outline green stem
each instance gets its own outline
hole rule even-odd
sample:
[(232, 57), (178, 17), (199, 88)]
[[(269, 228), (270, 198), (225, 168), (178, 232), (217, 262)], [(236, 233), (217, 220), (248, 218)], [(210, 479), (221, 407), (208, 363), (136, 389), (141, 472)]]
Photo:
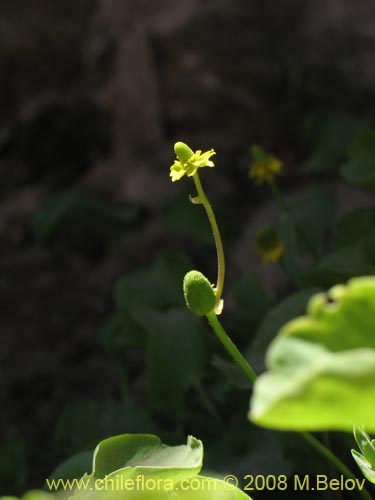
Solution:
[[(243, 356), (225, 331), (213, 310), (207, 316), (208, 321), (222, 344), (229, 354), (241, 369), (249, 380), (254, 383), (257, 378), (256, 373)], [(356, 481), (356, 477), (344, 463), (339, 459), (322, 443), (311, 434), (307, 432), (300, 432), (299, 434), (316, 450), (323, 456), (340, 472), (345, 476)], [(373, 500), (371, 496), (367, 490), (364, 488), (360, 491), (361, 497), (365, 500)]]
[(292, 218), (295, 224), (296, 229), (306, 249), (311, 255), (316, 262), (319, 258), (319, 254), (310, 241), (303, 230), (300, 226), (296, 221), (295, 218), (291, 212), (284, 199), (275, 182), (273, 181), (269, 183), (272, 192), (282, 211), (287, 215)]
[(228, 335), (223, 328), (216, 315), (214, 311), (211, 311), (207, 316), (208, 321), (215, 332), (220, 341), (224, 347), (233, 359), (243, 371), (249, 380), (253, 383), (256, 379), (257, 375), (232, 341)]
[(208, 219), (212, 229), (216, 246), (217, 253), (218, 269), (217, 282), (215, 290), (216, 300), (215, 304), (216, 308), (220, 307), (220, 302), (224, 284), (225, 272), (225, 263), (224, 252), (220, 233), (213, 210), (205, 194), (197, 172), (192, 176), (197, 190), (199, 200), (203, 205), (207, 214)]
[[(300, 432), (301, 437), (320, 453), (323, 456), (340, 472), (345, 476), (355, 481), (357, 480), (356, 475), (324, 445), (310, 433), (306, 432)], [(360, 491), (360, 496), (365, 500), (373, 500), (373, 498), (365, 487)]]

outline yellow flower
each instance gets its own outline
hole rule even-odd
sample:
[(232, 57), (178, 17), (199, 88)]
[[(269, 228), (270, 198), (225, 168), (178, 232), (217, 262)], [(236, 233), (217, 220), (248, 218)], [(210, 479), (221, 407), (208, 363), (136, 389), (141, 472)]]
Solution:
[(174, 147), (177, 158), (170, 168), (170, 176), (173, 182), (174, 182), (180, 179), (185, 175), (191, 177), (196, 173), (198, 168), (207, 167), (214, 167), (214, 163), (210, 159), (216, 152), (212, 149), (203, 153), (200, 149), (194, 153), (187, 145), (181, 142), (177, 142)]
[(260, 185), (264, 183), (272, 183), (274, 179), (275, 175), (280, 173), (283, 167), (283, 162), (276, 157), (272, 155), (266, 153), (258, 146), (254, 145), (251, 149), (251, 152), (253, 160), (250, 166), (249, 176), (255, 180), (256, 185)]
[(270, 262), (279, 262), (282, 257), (284, 253), (284, 246), (277, 233), (272, 227), (267, 226), (258, 232), (256, 237), (257, 245), (257, 249), (262, 259), (262, 264), (267, 264)]

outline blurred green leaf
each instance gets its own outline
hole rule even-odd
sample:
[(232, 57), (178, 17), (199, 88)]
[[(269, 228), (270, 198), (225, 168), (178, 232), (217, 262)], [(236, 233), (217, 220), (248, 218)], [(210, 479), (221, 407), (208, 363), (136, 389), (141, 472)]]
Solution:
[[(30, 490), (21, 497), (22, 500), (53, 500), (57, 498), (56, 496), (50, 493), (40, 490)], [(1, 500), (21, 500), (17, 497), (13, 496), (4, 496), (0, 497)]]
[(124, 402), (106, 401), (92, 401), (88, 400), (79, 402), (66, 404), (60, 415), (55, 432), (55, 438), (56, 446), (68, 454), (74, 453), (93, 447), (99, 440), (116, 434), (128, 432), (139, 432), (147, 430), (152, 430), (154, 426), (146, 411), (144, 409), (136, 407), (134, 403), (129, 400)]
[(257, 373), (264, 371), (265, 367), (264, 362), (265, 354), (268, 347), (271, 342), (275, 337), (279, 329), (288, 321), (295, 317), (304, 313), (307, 304), (312, 295), (321, 289), (314, 287), (293, 293), (284, 299), (270, 310), (259, 327), (252, 342), (246, 351), (246, 356), (250, 363)]
[(90, 472), (92, 468), (93, 458), (93, 449), (92, 451), (82, 452), (75, 455), (69, 458), (59, 465), (52, 473), (49, 477), (49, 480), (55, 479), (57, 480), (61, 479), (66, 480), (79, 479), (85, 474)]
[(117, 307), (121, 310), (142, 310), (147, 307), (148, 308), (164, 309), (170, 307), (185, 305), (182, 288), (183, 279), (186, 273), (190, 270), (190, 266), (186, 258), (178, 254), (165, 252), (161, 255), (156, 263), (148, 269), (135, 271), (128, 274), (118, 281), (115, 288), (115, 298)]
[(137, 219), (138, 211), (134, 208), (121, 208), (110, 205), (97, 198), (88, 195), (78, 190), (68, 190), (59, 195), (34, 215), (32, 222), (35, 233), (38, 239), (45, 241), (53, 237), (60, 231), (65, 230), (95, 231), (110, 237), (121, 236), (126, 228)]
[(246, 390), (250, 390), (252, 385), (241, 369), (234, 363), (223, 359), (219, 356), (215, 355), (214, 356), (212, 363), (213, 366), (218, 369), (229, 383), (231, 385), (236, 388)]
[(342, 247), (354, 244), (360, 240), (366, 235), (375, 238), (375, 207), (370, 207), (368, 208), (360, 208), (345, 214), (342, 216), (336, 225), (335, 232), (336, 233), (335, 242), (335, 247)]
[[(290, 211), (297, 225), (303, 232), (303, 237), (307, 240), (310, 246), (319, 251), (321, 245), (328, 230), (332, 224), (335, 207), (335, 193), (333, 187), (328, 185), (315, 186), (304, 188), (293, 196), (289, 204)], [(301, 254), (307, 254), (306, 244), (296, 228), (296, 234), (299, 244), (299, 250)]]
[(375, 278), (370, 277), (354, 278), (346, 285), (337, 285), (325, 293), (316, 294), (310, 299), (307, 309), (307, 315), (293, 320), (286, 327), (281, 330), (281, 335), (294, 336), (307, 341), (321, 343), (327, 348), (332, 351), (363, 348), (375, 345), (375, 339), (372, 334), (375, 330)]
[(291, 337), (283, 337), (273, 344), (267, 356), (267, 365), (270, 371), (260, 377), (255, 385), (251, 406), (250, 418), (254, 423), (279, 430), (337, 430), (350, 431), (355, 424), (363, 423), (375, 430), (373, 415), (373, 403), (375, 396), (375, 354), (373, 349), (360, 349), (331, 353), (322, 346)]
[(101, 329), (99, 337), (100, 343), (108, 350), (113, 351), (115, 350), (120, 351), (132, 346), (143, 346), (146, 344), (147, 336), (145, 329), (135, 320), (129, 312), (125, 311), (117, 311), (110, 316)]
[(346, 280), (352, 277), (372, 274), (375, 270), (375, 238), (369, 237), (361, 240), (353, 244), (338, 249), (323, 257), (317, 265), (308, 271), (304, 272), (301, 276), (303, 283), (311, 285), (320, 284), (323, 286), (329, 286)]
[(193, 205), (189, 200), (186, 195), (174, 199), (163, 206), (161, 214), (162, 218), (166, 225), (177, 233), (188, 236), (199, 242), (210, 246), (214, 246), (214, 242), (211, 229), (203, 207)]
[(173, 412), (178, 413), (182, 410), (184, 398), (187, 390), (201, 379), (206, 362), (206, 357), (204, 337), (205, 333), (199, 318), (193, 315), (185, 308), (178, 308), (163, 313), (154, 311), (144, 311), (140, 313), (138, 319), (149, 334), (147, 348), (146, 360), (147, 380), (147, 390), (150, 404), (154, 409), (163, 413)]
[(258, 277), (254, 272), (236, 282), (233, 288), (234, 296), (236, 302), (242, 309), (246, 310), (246, 313), (255, 321), (260, 320), (268, 310), (271, 302)]
[(349, 148), (348, 152), (349, 160), (343, 164), (340, 170), (341, 174), (345, 179), (354, 184), (357, 185), (369, 187), (375, 187), (375, 131), (368, 131), (356, 139)]
[(21, 487), (25, 484), (28, 474), (28, 467), (25, 441), (20, 436), (16, 436), (6, 444), (0, 447), (0, 488), (5, 491)]
[(280, 233), (284, 248), (284, 253), (282, 259), (283, 266), (288, 275), (297, 287), (300, 285), (298, 276), (299, 268), (298, 238), (297, 233), (297, 228), (293, 217), (287, 214), (283, 214), (281, 218), (281, 224)]
[(249, 417), (256, 424), (283, 430), (335, 430), (351, 431), (353, 425), (365, 425), (371, 430), (375, 430), (375, 421), (373, 417), (373, 407), (375, 396), (375, 352), (374, 345), (375, 277), (355, 278), (345, 286), (334, 287), (326, 294), (330, 300), (323, 300), (324, 295), (315, 296), (310, 300), (307, 316), (293, 320), (284, 326), (267, 352), (266, 363), (269, 371), (259, 377), (255, 384)]
[(345, 116), (337, 116), (323, 113), (312, 116), (306, 121), (304, 127), (307, 136), (313, 148), (313, 152), (306, 165), (308, 170), (316, 172), (331, 171), (337, 169), (344, 159), (345, 161), (348, 146), (355, 138), (367, 130), (370, 126), (370, 122), (366, 120), (361, 120)]

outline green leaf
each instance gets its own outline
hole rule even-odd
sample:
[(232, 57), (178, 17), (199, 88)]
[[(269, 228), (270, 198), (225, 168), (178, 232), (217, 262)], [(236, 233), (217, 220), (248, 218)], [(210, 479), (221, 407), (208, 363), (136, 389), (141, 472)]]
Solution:
[(288, 321), (295, 317), (304, 313), (308, 301), (312, 295), (320, 290), (319, 288), (310, 288), (291, 294), (270, 310), (259, 327), (252, 342), (246, 352), (246, 356), (257, 373), (264, 371), (264, 359), (266, 351), (270, 343), (275, 337), (279, 329)]
[(238, 366), (238, 365), (232, 362), (224, 360), (220, 356), (214, 355), (212, 365), (219, 370), (228, 382), (234, 387), (241, 389), (248, 390), (251, 388), (252, 384), (244, 374), (242, 370)]
[(297, 228), (293, 217), (283, 213), (281, 220), (281, 227), (280, 229), (281, 237), (284, 247), (284, 252), (282, 260), (283, 265), (287, 273), (291, 278), (298, 288), (300, 284), (298, 276), (299, 266), (298, 243)]
[(363, 455), (352, 449), (351, 452), (354, 459), (358, 466), (362, 472), (363, 476), (370, 481), (370, 482), (375, 484), (375, 470), (365, 458)]
[(356, 119), (349, 117), (342, 117), (329, 114), (318, 114), (306, 120), (305, 128), (308, 138), (313, 147), (313, 151), (312, 155), (307, 162), (307, 167), (309, 171), (334, 171), (346, 157), (347, 147), (353, 140), (369, 128), (369, 121)]
[(20, 436), (16, 436), (6, 444), (0, 447), (0, 488), (3, 490), (8, 490), (21, 487), (26, 481), (28, 473), (28, 468), (25, 441)]
[(316, 342), (323, 345), (331, 351), (335, 351), (371, 347), (375, 346), (375, 278), (370, 277), (352, 279), (347, 285), (337, 285), (325, 293), (316, 294), (310, 299), (307, 309), (307, 315), (290, 321), (280, 332), (280, 336), (291, 336), (312, 342)]
[[(302, 255), (307, 253), (306, 243), (303, 241), (307, 239), (309, 245), (318, 251), (333, 220), (335, 205), (335, 193), (333, 187), (329, 185), (318, 185), (320, 186), (306, 187), (299, 191), (294, 195), (289, 203), (290, 211), (299, 229), (296, 229), (296, 235), (299, 245), (299, 251)], [(301, 229), (303, 232), (303, 238), (301, 235)]]
[(375, 238), (375, 207), (369, 207), (367, 208), (360, 208), (345, 214), (342, 216), (336, 225), (335, 232), (336, 233), (335, 240), (335, 247), (342, 247), (355, 244), (365, 236), (366, 234)]
[(158, 260), (151, 268), (144, 270), (138, 270), (128, 274), (118, 281), (115, 288), (115, 298), (117, 307), (121, 310), (142, 310), (145, 308), (165, 308), (184, 305), (184, 300), (182, 288), (183, 279), (186, 273), (190, 270), (190, 266), (187, 260), (179, 254), (171, 253), (163, 253)]
[(363, 427), (356, 426), (353, 431), (355, 439), (361, 451), (365, 458), (369, 463), (375, 471), (375, 440), (371, 440), (367, 433), (365, 431)]
[(350, 431), (354, 425), (365, 425), (371, 430), (375, 430), (375, 422), (373, 416), (373, 407), (375, 396), (375, 351), (374, 347), (375, 303), (375, 277), (352, 279), (346, 287), (342, 286), (336, 287), (328, 292), (328, 301), (321, 293), (311, 299), (308, 308), (308, 316), (292, 321), (285, 326), (267, 351), (266, 362), (269, 371), (260, 377), (255, 383), (249, 417), (255, 423), (276, 429), (291, 430), (326, 430), (333, 429)]
[(160, 439), (153, 435), (142, 434), (136, 435), (127, 434), (113, 437), (99, 443), (95, 451), (92, 478), (102, 478), (125, 469), (127, 473), (145, 474), (149, 475), (153, 474), (169, 476), (175, 480), (197, 474), (201, 470), (203, 458), (203, 446), (201, 442), (193, 437), (189, 437), (186, 445), (170, 447), (161, 443)]
[(338, 249), (322, 258), (319, 263), (315, 267), (301, 275), (302, 282), (309, 285), (320, 284), (324, 286), (330, 286), (356, 276), (372, 274), (375, 270), (375, 238), (369, 237), (361, 240), (353, 244)]
[(93, 451), (88, 451), (79, 453), (71, 457), (59, 465), (52, 473), (49, 477), (49, 480), (55, 479), (56, 480), (62, 479), (65, 480), (69, 480), (78, 479), (90, 472), (92, 467), (93, 457)]
[(248, 496), (236, 487), (230, 481), (226, 482), (222, 480), (201, 476), (194, 476), (177, 484), (177, 488), (189, 488), (189, 490), (178, 492), (176, 498), (179, 500), (251, 500), (249, 496)]
[(348, 151), (349, 159), (340, 169), (341, 175), (350, 182), (357, 185), (369, 187), (375, 187), (375, 131), (368, 131), (356, 139), (351, 145)]
[(321, 346), (295, 338), (284, 337), (275, 342), (267, 355), (267, 364), (270, 371), (260, 377), (255, 384), (251, 407), (250, 419), (259, 425), (282, 430), (337, 430), (350, 431), (354, 425), (362, 422), (374, 430), (373, 405), (375, 394), (375, 351), (369, 348), (333, 353)]
[(132, 432), (139, 432), (153, 429), (153, 424), (145, 410), (137, 407), (131, 400), (121, 403), (113, 401), (92, 401), (88, 400), (74, 403), (67, 404), (61, 413), (58, 421), (55, 433), (55, 441), (59, 449), (71, 454), (86, 448), (92, 448), (100, 440), (115, 434), (127, 431)]
[[(123, 498), (124, 492), (120, 486), (141, 480), (138, 487), (126, 489), (126, 497), (135, 500), (166, 500), (170, 498), (178, 500), (245, 500), (249, 498), (237, 488), (220, 480), (196, 475), (201, 471), (203, 456), (203, 447), (201, 442), (193, 437), (189, 437), (186, 445), (174, 446), (163, 445), (158, 437), (151, 435), (119, 435), (99, 443), (94, 455), (93, 473), (87, 477), (90, 494), (100, 498), (115, 500)], [(103, 493), (96, 491), (92, 493), (101, 478), (108, 484), (114, 483), (120, 485), (119, 490)], [(73, 498), (85, 498), (86, 493), (77, 490)]]
[(112, 206), (97, 198), (88, 195), (78, 190), (68, 190), (59, 195), (39, 211), (34, 217), (32, 222), (37, 238), (43, 241), (50, 239), (63, 229), (68, 228), (82, 231), (87, 229), (99, 232), (109, 237), (119, 235), (129, 226), (129, 224), (134, 222), (137, 216), (137, 211), (133, 208), (120, 208)]
[(212, 237), (212, 232), (207, 217), (203, 208), (198, 206), (198, 207), (189, 202), (185, 194), (165, 204), (161, 213), (162, 219), (166, 224), (166, 225), (177, 233), (188, 236), (200, 243), (210, 246), (214, 246), (214, 241)]
[(355, 439), (362, 453), (362, 454), (355, 450), (351, 450), (352, 455), (358, 466), (366, 479), (375, 484), (375, 440), (371, 440), (367, 433), (365, 431), (363, 427), (356, 426), (353, 431)]
[[(41, 490), (31, 490), (29, 491), (23, 495), (22, 500), (53, 500), (57, 498), (54, 495)], [(4, 497), (0, 497), (0, 500), (21, 500), (17, 497), (11, 496), (2, 496)]]
[(151, 311), (145, 311), (139, 314), (139, 321), (149, 333), (147, 348), (147, 390), (150, 404), (155, 410), (165, 413), (181, 411), (186, 391), (199, 381), (202, 377), (206, 360), (204, 337), (204, 332), (201, 321), (184, 308), (182, 309), (174, 309), (164, 313), (159, 313)]
[(236, 282), (233, 289), (236, 302), (241, 308), (246, 310), (247, 314), (255, 321), (262, 319), (262, 318), (269, 308), (271, 301), (263, 287), (258, 277), (254, 272)]
[(146, 343), (147, 335), (143, 327), (133, 318), (131, 314), (126, 311), (117, 311), (110, 316), (103, 326), (100, 332), (99, 339), (100, 343), (108, 350), (118, 352), (124, 350), (132, 346), (144, 346)]

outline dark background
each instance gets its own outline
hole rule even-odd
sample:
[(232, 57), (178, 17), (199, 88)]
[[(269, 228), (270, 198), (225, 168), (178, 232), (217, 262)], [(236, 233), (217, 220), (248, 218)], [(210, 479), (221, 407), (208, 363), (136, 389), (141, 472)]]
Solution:
[[(102, 0), (18, 0), (0, 0), (0, 332), (0, 439), (4, 444), (0, 459), (6, 462), (7, 446), (17, 447), (20, 464), (26, 463), (22, 478), (3, 494), (40, 486), (57, 463), (66, 457), (54, 443), (54, 430), (65, 403), (84, 398), (119, 398), (114, 374), (97, 339), (99, 327), (113, 307), (112, 291), (115, 280), (122, 274), (153, 262), (161, 250), (181, 250), (213, 270), (212, 255), (203, 256), (200, 247), (170, 230), (159, 216), (164, 206), (178, 194), (185, 196), (193, 189), (187, 179), (173, 186), (168, 177), (175, 140), (184, 140), (194, 149), (217, 149), (216, 168), (208, 190), (220, 210), (228, 248), (228, 281), (259, 265), (252, 237), (273, 209), (267, 190), (257, 190), (247, 178), (249, 145), (256, 142), (281, 157), (287, 165), (282, 183), (286, 191), (312, 180), (308, 175), (301, 180), (298, 174), (309, 149), (302, 125), (310, 115), (326, 111), (339, 116), (372, 117), (374, 106), (375, 70), (375, 6), (373, 0), (205, 0)], [(130, 213), (121, 241), (110, 232), (85, 219), (85, 229), (63, 230), (42, 243), (37, 237), (32, 218), (51, 200), (72, 187), (111, 205), (125, 207)], [(275, 269), (258, 270), (271, 293), (282, 278)], [(341, 205), (354, 206), (359, 193), (341, 190)]]

